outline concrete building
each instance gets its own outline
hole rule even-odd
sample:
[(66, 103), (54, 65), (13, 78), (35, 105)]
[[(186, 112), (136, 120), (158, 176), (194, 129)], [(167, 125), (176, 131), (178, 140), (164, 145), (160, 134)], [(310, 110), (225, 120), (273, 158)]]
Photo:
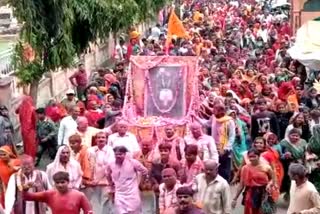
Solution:
[(293, 28), (293, 32), (297, 32), (295, 31), (300, 28), (300, 26), (304, 24), (306, 21), (314, 19), (320, 17), (320, 0), (291, 0), (292, 8), (292, 20), (291, 20)]

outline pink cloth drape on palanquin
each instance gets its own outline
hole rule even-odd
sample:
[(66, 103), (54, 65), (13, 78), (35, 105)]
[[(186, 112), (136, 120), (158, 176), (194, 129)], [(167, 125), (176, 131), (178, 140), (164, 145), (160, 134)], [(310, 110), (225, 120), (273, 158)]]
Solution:
[[(166, 124), (175, 124), (178, 132), (181, 136), (185, 133), (186, 123), (190, 121), (190, 113), (196, 109), (199, 104), (198, 79), (198, 58), (190, 56), (132, 56), (130, 60), (130, 69), (128, 73), (128, 76), (123, 114), (126, 118), (130, 118), (128, 122), (132, 125), (130, 129), (133, 133), (137, 134), (138, 138), (143, 139), (147, 138), (152, 139), (155, 135), (161, 139), (164, 133), (164, 128)], [(147, 104), (146, 100), (148, 99), (146, 91), (148, 75), (149, 70), (158, 66), (173, 66), (171, 65), (180, 66), (184, 73), (185, 79), (185, 88), (183, 92), (185, 95), (184, 105), (185, 111), (182, 119), (162, 118), (160, 124), (152, 125), (145, 125), (137, 124), (137, 117), (145, 117), (145, 109)]]

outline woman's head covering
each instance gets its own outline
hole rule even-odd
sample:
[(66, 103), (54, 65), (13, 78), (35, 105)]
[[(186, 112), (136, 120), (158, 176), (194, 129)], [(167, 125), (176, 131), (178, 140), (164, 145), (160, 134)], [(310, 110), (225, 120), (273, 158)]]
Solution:
[(237, 114), (238, 113), (234, 110), (229, 109), (226, 114), (229, 116), (233, 113)]
[(301, 114), (303, 113), (299, 112), (295, 112), (291, 118), (290, 117), (289, 123), (292, 124), (293, 124), (297, 117)]
[(98, 90), (103, 93), (107, 93), (107, 88), (102, 86), (101, 86), (97, 88), (99, 89)]
[(70, 149), (67, 145), (63, 145), (59, 147), (54, 160), (52, 163), (55, 165), (59, 165), (60, 163), (60, 156), (62, 152), (63, 149), (67, 149), (70, 150)]
[(278, 141), (278, 136), (275, 134), (271, 132), (267, 132), (267, 133), (263, 135), (263, 138), (267, 141), (270, 136), (274, 136)]
[(87, 109), (89, 110), (93, 110), (97, 104), (97, 100), (93, 99), (88, 99)]
[[(70, 178), (70, 181), (73, 181), (78, 179), (79, 173), (78, 169), (79, 163), (70, 156), (69, 162), (68, 162), (66, 166), (66, 170), (69, 174)], [(71, 152), (70, 148), (66, 145), (61, 145), (63, 146), (60, 146), (56, 154), (54, 161), (50, 164), (52, 168), (51, 176), (52, 175), (53, 175), (57, 172), (61, 171), (61, 168), (65, 168), (61, 165), (60, 158), (61, 154), (63, 149), (67, 149)], [(82, 174), (81, 175), (82, 177)]]
[(9, 157), (13, 159), (17, 158), (17, 157), (13, 152), (11, 147), (7, 145), (2, 146), (0, 147), (0, 151), (1, 151), (7, 154), (8, 156), (9, 154)]
[(244, 109), (241, 105), (237, 104), (234, 104), (234, 105), (237, 109), (238, 110), (238, 114), (242, 115), (246, 117), (250, 117), (248, 118), (252, 117), (250, 115), (245, 108)]
[(109, 83), (109, 85), (113, 83), (117, 82), (117, 80), (116, 76), (110, 73), (106, 74), (104, 77), (105, 81)]
[(225, 93), (233, 95), (232, 96), (232, 98), (236, 99), (239, 104), (241, 101), (241, 100), (237, 94), (232, 90), (227, 90), (227, 92)]
[(131, 39), (135, 39), (139, 38), (140, 34), (138, 31), (133, 31), (129, 33), (130, 40)]
[(318, 157), (320, 154), (320, 124), (317, 124), (313, 126), (312, 131), (312, 137), (310, 139), (308, 143), (308, 147), (311, 151), (313, 153), (317, 155)]
[(278, 98), (282, 100), (282, 101), (286, 101), (287, 97), (289, 93), (289, 92), (294, 90), (294, 88), (292, 84), (293, 83), (287, 82), (283, 82), (280, 86), (278, 90)]

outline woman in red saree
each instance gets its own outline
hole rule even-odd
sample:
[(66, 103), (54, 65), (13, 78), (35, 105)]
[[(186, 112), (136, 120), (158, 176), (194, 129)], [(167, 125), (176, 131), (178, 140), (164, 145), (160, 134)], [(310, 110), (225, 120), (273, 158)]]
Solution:
[(98, 128), (97, 121), (105, 116), (104, 115), (102, 111), (103, 110), (98, 109), (97, 106), (97, 102), (95, 101), (89, 101), (88, 106), (87, 104), (88, 109), (85, 113), (85, 117), (86, 117), (88, 121), (88, 125), (94, 127)]
[(250, 163), (244, 166), (241, 170), (241, 175), (239, 187), (236, 195), (232, 203), (232, 207), (235, 208), (237, 200), (242, 191), (244, 190), (243, 204), (245, 208), (244, 214), (261, 214), (261, 210), (262, 202), (266, 194), (269, 194), (273, 187), (275, 183), (274, 174), (272, 169), (269, 165), (264, 163), (260, 161), (260, 153), (257, 149), (252, 149), (248, 151), (248, 156), (250, 160)]
[(269, 162), (270, 166), (273, 167), (273, 168), (276, 173), (277, 183), (279, 183), (279, 187), (280, 185), (284, 175), (284, 171), (280, 160), (281, 155), (281, 151), (282, 149), (278, 141), (278, 139), (277, 135), (271, 132), (268, 132), (263, 136), (267, 143), (266, 151), (261, 154), (262, 157)]
[(10, 176), (17, 171), (20, 164), (20, 162), (16, 155), (15, 155), (10, 147), (10, 146), (5, 145), (7, 146), (4, 146), (0, 147), (0, 195), (0, 201), (2, 206), (4, 207), (5, 196), (5, 192), (9, 181)]
[(280, 160), (281, 152), (281, 147), (279, 143), (278, 145), (278, 140), (277, 136), (273, 133), (265, 133), (264, 137), (267, 143), (266, 150), (261, 155), (269, 164), (272, 168), (275, 174), (276, 184), (277, 184), (276, 189), (276, 190), (272, 192), (272, 197), (275, 201), (279, 198), (280, 192), (280, 188), (284, 175), (284, 170), (282, 164)]
[(57, 101), (53, 99), (51, 100), (50, 100), (48, 105), (47, 106), (45, 110), (46, 116), (52, 120), (52, 121), (56, 123), (60, 122), (61, 119), (67, 115), (67, 111), (65, 109), (62, 104), (55, 102)]
[(113, 83), (118, 82), (117, 78), (114, 74), (110, 73), (106, 74), (104, 77), (106, 90), (108, 91), (108, 90)]
[(19, 114), (20, 123), (22, 139), (23, 141), (24, 153), (31, 156), (31, 157), (35, 158), (37, 151), (36, 132), (36, 118), (35, 107), (34, 107), (32, 98), (29, 96), (25, 96), (22, 101), (22, 102), (19, 107), (16, 111), (17, 114)]
[(77, 105), (78, 108), (79, 106), (80, 112), (79, 116), (84, 116), (86, 111), (86, 109), (85, 105), (82, 101), (78, 101), (76, 105)]

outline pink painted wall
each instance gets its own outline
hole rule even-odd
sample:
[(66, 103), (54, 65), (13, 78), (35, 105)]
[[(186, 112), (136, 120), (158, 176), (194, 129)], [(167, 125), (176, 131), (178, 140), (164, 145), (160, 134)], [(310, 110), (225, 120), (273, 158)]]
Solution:
[(309, 20), (316, 19), (314, 18), (320, 17), (320, 11), (314, 12), (306, 12), (302, 11), (301, 16), (301, 24), (302, 24), (308, 21)]
[(320, 11), (314, 12), (307, 12), (303, 11), (303, 9), (304, 3), (308, 0), (292, 0), (292, 25), (294, 32), (302, 25), (309, 20), (311, 20), (315, 18), (320, 17)]

